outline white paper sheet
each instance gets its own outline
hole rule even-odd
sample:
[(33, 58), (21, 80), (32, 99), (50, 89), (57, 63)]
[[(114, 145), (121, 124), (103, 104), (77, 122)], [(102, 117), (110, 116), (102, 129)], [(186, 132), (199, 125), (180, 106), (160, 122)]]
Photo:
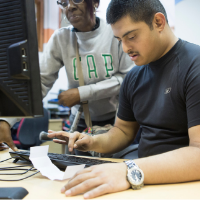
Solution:
[(60, 171), (51, 161), (47, 154), (48, 152), (49, 146), (47, 145), (47, 146), (30, 147), (30, 155), (29, 159), (31, 160), (34, 167), (41, 172), (42, 175), (47, 177), (52, 180), (63, 180), (71, 178), (79, 171), (83, 169), (84, 169), (85, 165), (81, 165), (69, 166), (66, 168), (65, 172)]

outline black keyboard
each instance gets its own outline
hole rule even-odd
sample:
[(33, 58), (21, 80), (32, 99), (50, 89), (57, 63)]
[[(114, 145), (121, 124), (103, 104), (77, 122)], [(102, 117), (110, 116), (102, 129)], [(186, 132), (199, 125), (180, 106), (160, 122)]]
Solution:
[[(81, 157), (72, 155), (65, 154), (49, 153), (48, 154), (48, 155), (53, 164), (55, 164), (58, 168), (62, 169), (66, 169), (66, 166), (75, 165), (86, 164), (85, 168), (86, 167), (89, 167), (95, 165), (109, 163), (114, 163), (114, 162), (97, 159)], [(13, 162), (17, 162), (19, 160), (21, 160), (31, 162), (29, 159), (30, 153), (30, 151), (17, 151), (15, 152), (9, 152), (11, 156), (11, 157), (17, 159)]]

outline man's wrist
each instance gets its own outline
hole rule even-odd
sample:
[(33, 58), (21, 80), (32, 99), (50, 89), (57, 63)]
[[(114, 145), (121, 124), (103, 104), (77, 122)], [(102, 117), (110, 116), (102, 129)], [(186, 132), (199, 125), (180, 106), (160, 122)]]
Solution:
[(127, 179), (133, 189), (139, 189), (143, 187), (144, 185), (144, 174), (143, 172), (137, 165), (134, 161), (135, 160), (128, 160), (123, 162), (127, 165)]
[(91, 139), (90, 137), (91, 141), (91, 143), (90, 148), (91, 146), (90, 151), (94, 151), (98, 152), (99, 148), (98, 139), (98, 135), (93, 135), (95, 136), (90, 135)]

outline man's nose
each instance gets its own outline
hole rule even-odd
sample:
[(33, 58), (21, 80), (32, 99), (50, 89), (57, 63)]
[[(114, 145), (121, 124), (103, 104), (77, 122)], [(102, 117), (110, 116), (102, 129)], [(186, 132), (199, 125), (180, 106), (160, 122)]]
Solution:
[(122, 43), (122, 47), (124, 52), (126, 53), (130, 52), (130, 51), (132, 48), (129, 43), (125, 41), (121, 41)]

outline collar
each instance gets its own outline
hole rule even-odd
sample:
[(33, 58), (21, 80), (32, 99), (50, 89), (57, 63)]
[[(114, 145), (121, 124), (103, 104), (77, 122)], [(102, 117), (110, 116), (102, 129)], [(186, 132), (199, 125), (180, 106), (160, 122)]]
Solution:
[(171, 58), (175, 56), (177, 51), (182, 45), (184, 43), (183, 40), (179, 39), (173, 47), (163, 56), (159, 59), (153, 62), (149, 63), (149, 67), (159, 66), (164, 65), (170, 60), (171, 60)]
[[(96, 24), (95, 25), (91, 31), (93, 31), (97, 29), (98, 27), (99, 29), (100, 24), (100, 20), (97, 16), (96, 19)], [(81, 32), (79, 31), (75, 28), (73, 26), (72, 31), (73, 32)]]
[(76, 36), (78, 38), (79, 44), (80, 42), (81, 41), (87, 41), (94, 38), (98, 37), (104, 30), (106, 28), (106, 24), (103, 20), (99, 19), (100, 23), (99, 22), (99, 27), (96, 29), (92, 31), (86, 32), (74, 32)]

